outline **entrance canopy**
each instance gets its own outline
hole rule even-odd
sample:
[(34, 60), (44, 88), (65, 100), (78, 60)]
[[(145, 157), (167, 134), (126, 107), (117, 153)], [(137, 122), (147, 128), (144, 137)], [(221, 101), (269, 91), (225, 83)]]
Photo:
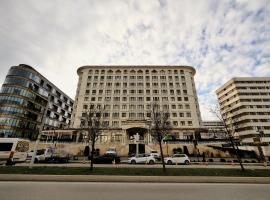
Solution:
[(148, 130), (146, 128), (136, 127), (132, 127), (134, 128), (130, 128), (126, 130), (129, 137), (130, 138), (132, 136), (136, 135), (137, 133), (141, 136), (139, 137), (144, 137), (144, 136), (147, 132)]

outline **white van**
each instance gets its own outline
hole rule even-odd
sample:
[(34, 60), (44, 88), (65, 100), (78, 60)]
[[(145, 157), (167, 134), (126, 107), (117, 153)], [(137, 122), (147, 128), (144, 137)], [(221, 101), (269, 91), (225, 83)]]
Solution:
[(18, 162), (25, 162), (27, 158), (27, 153), (29, 149), (29, 147), (30, 141), (25, 139), (15, 138), (0, 138), (0, 163), (13, 164), (17, 163)]

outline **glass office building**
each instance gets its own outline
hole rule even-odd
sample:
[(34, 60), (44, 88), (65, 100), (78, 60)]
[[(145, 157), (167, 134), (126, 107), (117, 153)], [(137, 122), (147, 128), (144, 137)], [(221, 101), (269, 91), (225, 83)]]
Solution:
[(73, 100), (66, 95), (38, 72), (33, 68), (27, 65), (21, 64), (18, 66), (14, 66), (10, 68), (0, 92), (0, 137), (16, 137), (34, 139), (36, 138), (40, 130), (46, 130), (62, 128), (69, 126), (73, 104)]

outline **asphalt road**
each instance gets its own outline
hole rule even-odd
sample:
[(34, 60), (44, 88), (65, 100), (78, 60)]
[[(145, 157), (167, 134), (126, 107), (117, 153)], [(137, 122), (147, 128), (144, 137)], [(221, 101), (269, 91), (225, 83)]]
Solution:
[(188, 183), (190, 184), (162, 183), (97, 183), (63, 182), (0, 182), (0, 194), (1, 200), (13, 200), (17, 199), (22, 200), (56, 200), (60, 199), (69, 200), (80, 200), (84, 199), (101, 200), (140, 200), (138, 199), (147, 200), (192, 200), (218, 200), (269, 200), (269, 191), (270, 185), (266, 184), (197, 184)]

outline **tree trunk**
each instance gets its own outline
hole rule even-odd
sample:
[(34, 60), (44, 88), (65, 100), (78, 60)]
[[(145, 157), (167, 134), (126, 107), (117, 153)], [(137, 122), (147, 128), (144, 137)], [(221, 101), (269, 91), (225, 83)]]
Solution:
[(242, 161), (242, 160), (239, 154), (238, 150), (238, 146), (234, 144), (233, 138), (230, 136), (228, 137), (230, 137), (230, 141), (233, 148), (236, 154), (238, 160), (241, 167), (241, 170), (244, 171), (245, 171)]
[(95, 146), (95, 142), (93, 139), (92, 143), (91, 148), (90, 163), (90, 171), (93, 171), (93, 162), (94, 154)]
[(162, 141), (159, 141), (159, 145), (161, 154), (161, 158), (163, 169), (163, 173), (167, 172), (166, 171), (166, 169), (165, 165), (163, 152), (162, 145)]

